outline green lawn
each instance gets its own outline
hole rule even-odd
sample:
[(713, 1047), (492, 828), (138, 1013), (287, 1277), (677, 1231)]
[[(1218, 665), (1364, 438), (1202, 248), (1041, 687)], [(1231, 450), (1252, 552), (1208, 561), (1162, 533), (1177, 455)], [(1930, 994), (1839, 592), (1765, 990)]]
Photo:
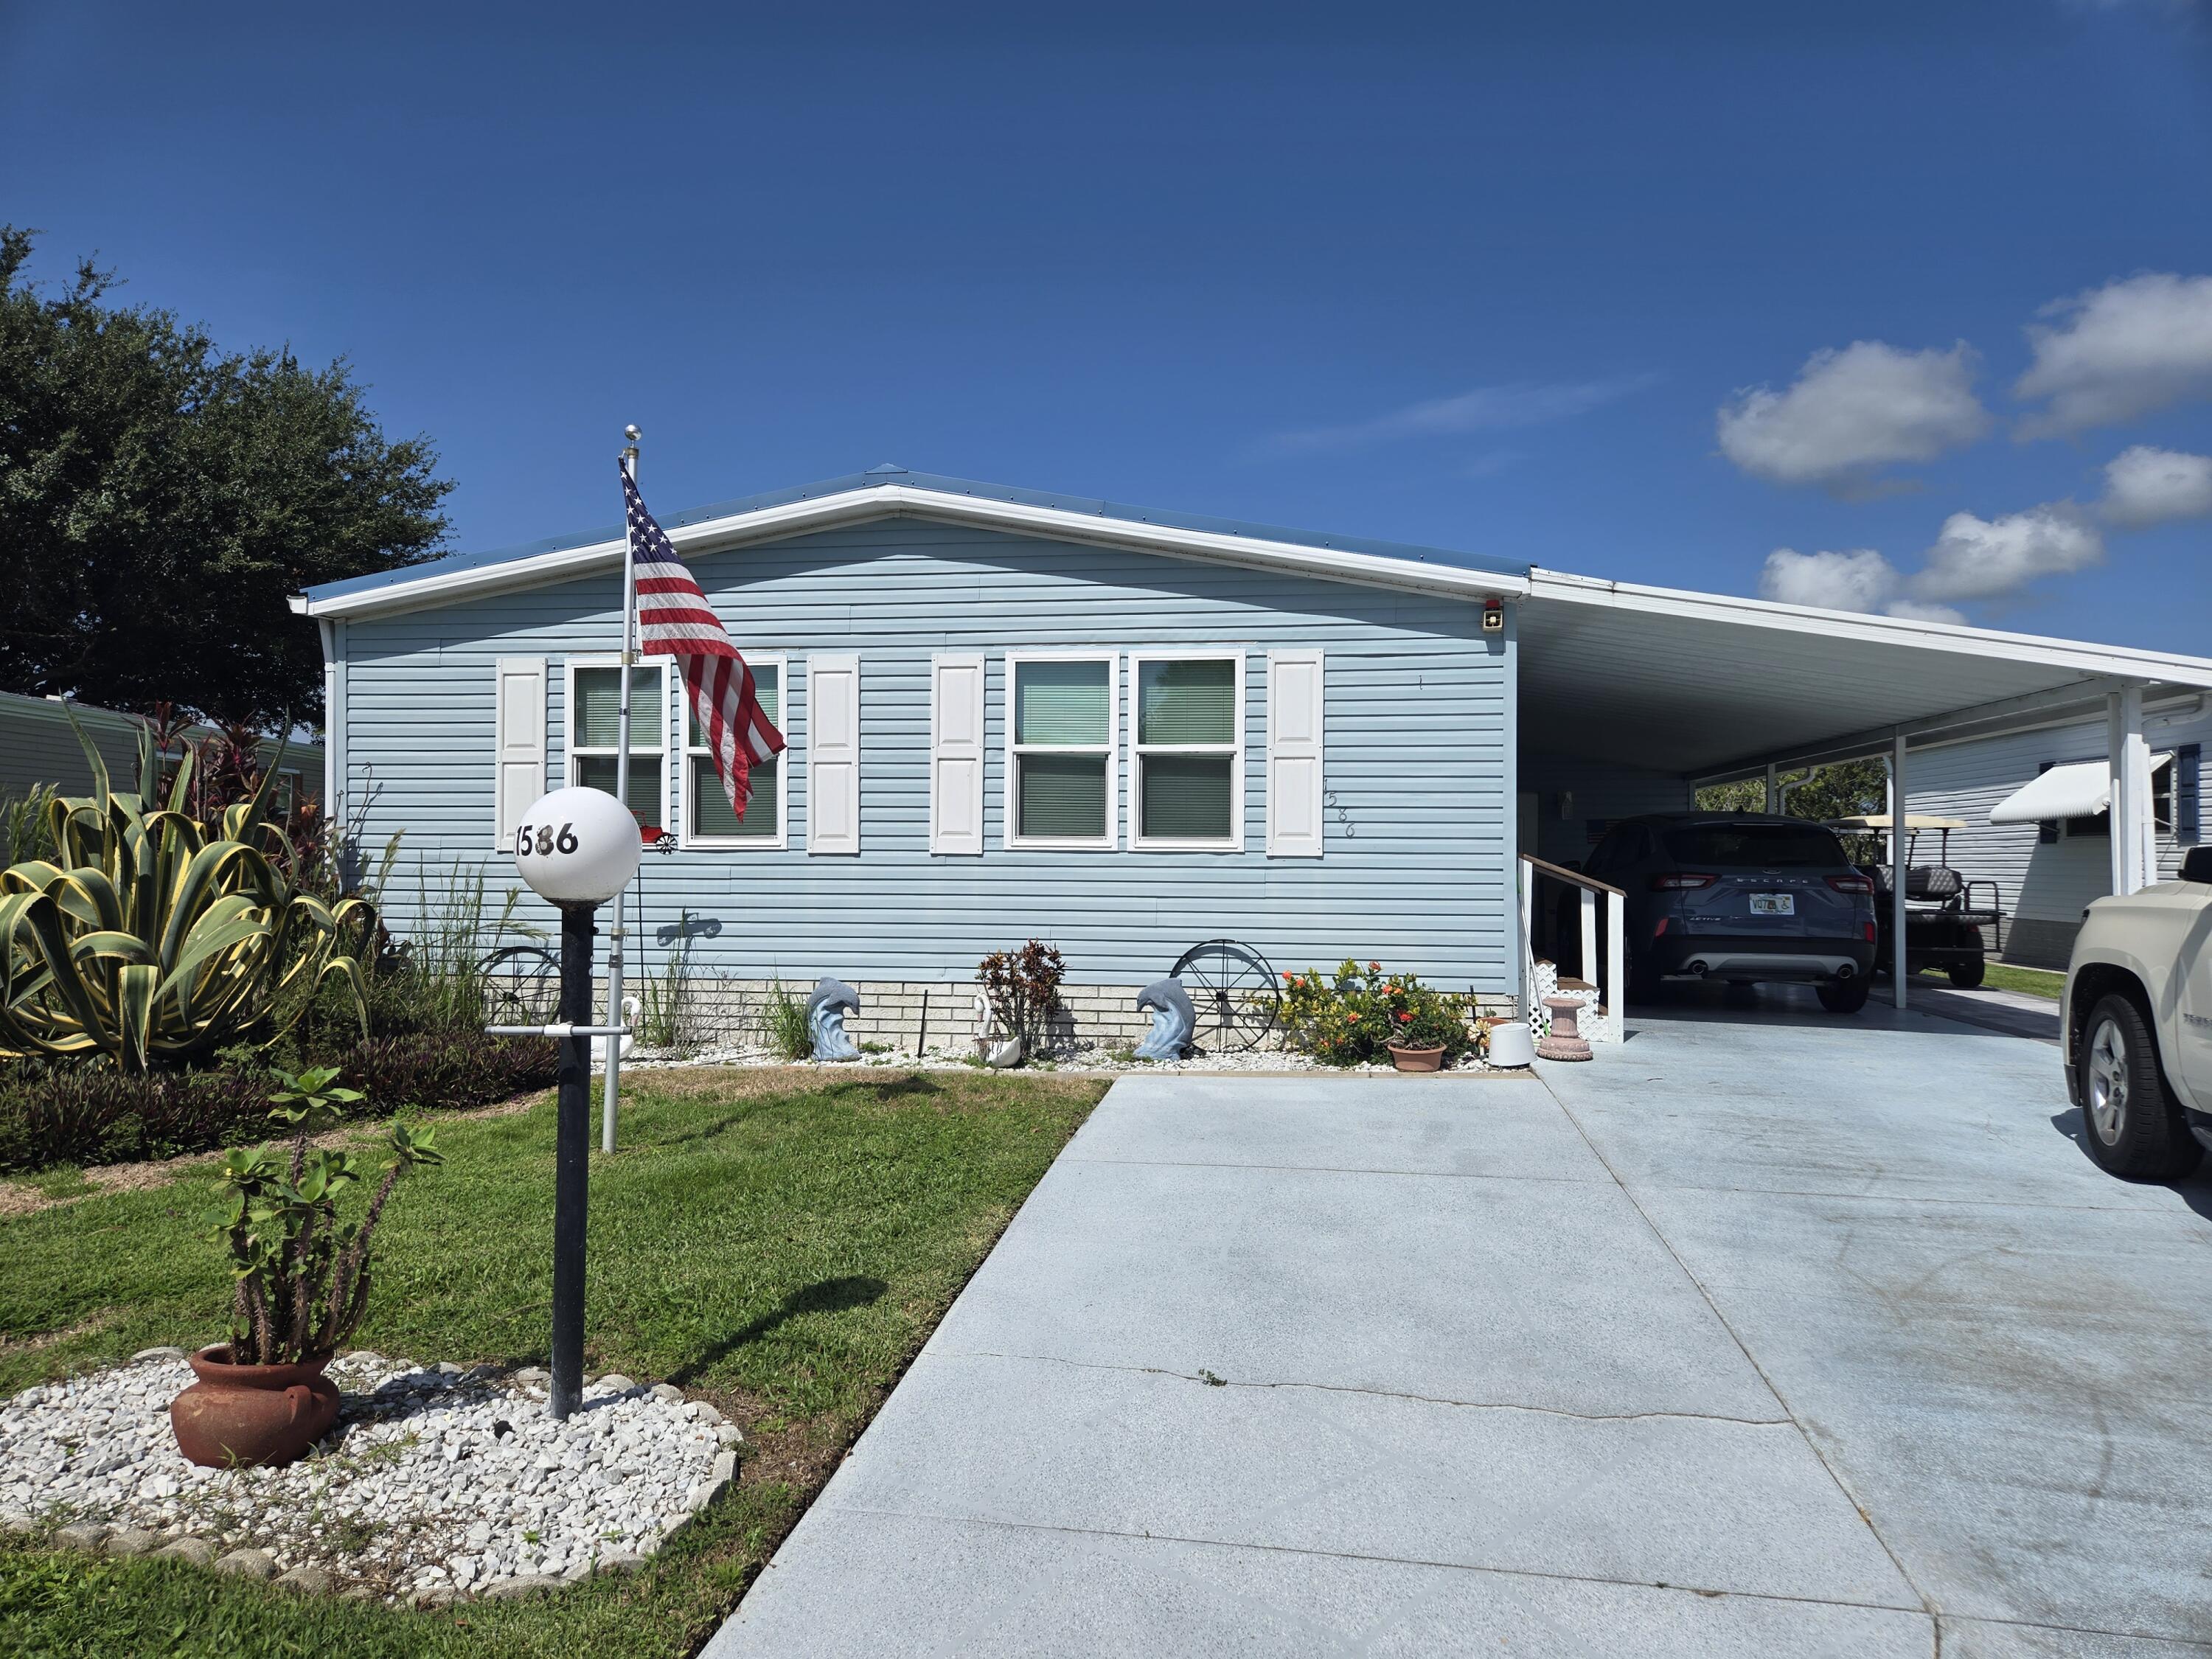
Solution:
[[(739, 1596), (1104, 1087), (1094, 1079), (984, 1073), (915, 1074), (823, 1082), (817, 1073), (637, 1073), (626, 1091), (622, 1151), (592, 1161), (587, 1369), (674, 1382), (718, 1403), (753, 1443), (737, 1488), (634, 1577), (588, 1583), (547, 1598), (422, 1613), (301, 1598), (174, 1565), (90, 1560), (0, 1541), (0, 1651), (28, 1655), (569, 1656), (593, 1659), (692, 1653)], [(375, 1295), (357, 1345), (421, 1361), (544, 1363), (550, 1306), (553, 1116), (550, 1097), (522, 1114), (441, 1122), (447, 1164), (403, 1184), (381, 1228)], [(143, 1346), (220, 1340), (226, 1297), (222, 1259), (198, 1227), (209, 1174), (197, 1167), (175, 1184), (76, 1200), (0, 1221), (0, 1394), (116, 1360)]]
[(2063, 994), (2065, 976), (2061, 973), (1990, 962), (1986, 965), (1984, 984), (1990, 988), (2022, 993), (2057, 1001)]

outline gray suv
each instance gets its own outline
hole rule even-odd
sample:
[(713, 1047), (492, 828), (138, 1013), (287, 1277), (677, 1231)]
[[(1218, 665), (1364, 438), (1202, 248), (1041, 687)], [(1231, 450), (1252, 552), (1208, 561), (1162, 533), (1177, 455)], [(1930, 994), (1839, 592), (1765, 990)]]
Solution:
[(1626, 941), (1632, 997), (1643, 996), (1662, 978), (1684, 976), (1738, 982), (1812, 982), (1824, 1007), (1834, 1012), (1855, 1012), (1866, 1005), (1877, 945), (1873, 882), (1850, 862), (1836, 835), (1815, 822), (1753, 812), (1647, 816), (1623, 820), (1611, 829), (1585, 863), (1586, 874), (1626, 890)]

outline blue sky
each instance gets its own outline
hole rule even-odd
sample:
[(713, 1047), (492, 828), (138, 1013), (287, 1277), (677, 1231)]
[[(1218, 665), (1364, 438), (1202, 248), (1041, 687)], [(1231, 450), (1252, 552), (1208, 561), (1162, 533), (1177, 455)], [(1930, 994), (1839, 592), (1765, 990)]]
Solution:
[(662, 512), (878, 464), (1464, 550), (1629, 580), (1816, 599), (2212, 654), (2212, 11), (2200, 0), (1806, 4), (1261, 7), (196, 8), (0, 0), (0, 217), (42, 228), (41, 275), (93, 250), (130, 279), (125, 295), (205, 321), (222, 341), (350, 358), (390, 430), (429, 434), (453, 478), (453, 545), (501, 546), (617, 519), (611, 456), (625, 420), (646, 428), (645, 493)]

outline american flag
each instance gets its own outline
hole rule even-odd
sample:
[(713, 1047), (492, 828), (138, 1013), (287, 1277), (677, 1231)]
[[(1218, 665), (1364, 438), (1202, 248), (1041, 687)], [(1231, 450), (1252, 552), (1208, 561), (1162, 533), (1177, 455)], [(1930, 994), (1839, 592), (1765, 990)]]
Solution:
[(765, 715), (758, 701), (754, 675), (730, 639), (695, 578), (643, 503), (626, 465), (621, 469), (625, 497), (629, 548), (635, 574), (639, 613), (641, 655), (672, 655), (734, 812), (742, 819), (750, 792), (750, 769), (784, 751), (787, 740)]

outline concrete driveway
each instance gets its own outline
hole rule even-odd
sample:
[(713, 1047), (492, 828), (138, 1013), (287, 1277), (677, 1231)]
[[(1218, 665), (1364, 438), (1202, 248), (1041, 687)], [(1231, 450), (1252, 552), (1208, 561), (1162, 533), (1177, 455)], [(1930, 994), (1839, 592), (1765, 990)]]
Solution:
[(1638, 1022), (1630, 1042), (1535, 1080), (1148, 1079), (1119, 1082), (1043, 1182), (708, 1655), (1919, 1655), (2149, 1659), (2212, 1647), (2212, 1190), (2132, 1188), (2102, 1176), (2077, 1150), (2051, 1047), (1913, 1012), (1842, 1020), (1772, 996), (1759, 1010), (1688, 1005)]

